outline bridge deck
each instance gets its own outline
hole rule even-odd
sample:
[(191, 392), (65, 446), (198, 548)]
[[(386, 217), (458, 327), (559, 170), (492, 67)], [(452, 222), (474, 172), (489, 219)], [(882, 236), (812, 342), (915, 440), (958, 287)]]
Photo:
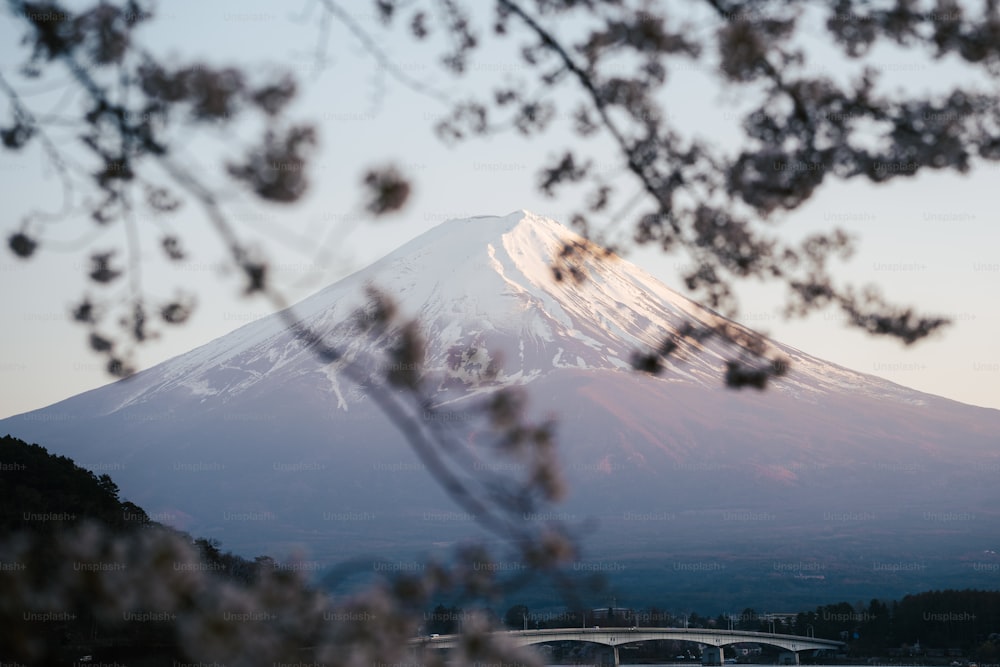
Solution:
[[(745, 631), (715, 630), (688, 628), (565, 628), (537, 630), (498, 632), (514, 640), (517, 645), (526, 645), (560, 641), (580, 641), (615, 646), (637, 642), (661, 639), (670, 639), (694, 642), (718, 647), (736, 643), (749, 642), (775, 646), (791, 652), (821, 649), (835, 649), (844, 646), (843, 642), (812, 637)], [(422, 637), (411, 640), (411, 644), (436, 649), (453, 648), (458, 641), (459, 635), (443, 635), (435, 637)]]

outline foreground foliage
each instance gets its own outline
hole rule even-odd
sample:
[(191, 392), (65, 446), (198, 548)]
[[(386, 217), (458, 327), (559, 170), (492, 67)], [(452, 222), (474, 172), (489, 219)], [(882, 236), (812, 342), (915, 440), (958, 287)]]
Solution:
[[(143, 660), (142, 664), (172, 664), (176, 661), (251, 665), (297, 661), (318, 661), (329, 665), (388, 664), (409, 661), (413, 656), (407, 642), (418, 633), (430, 596), (445, 592), (478, 599), (499, 588), (485, 551), (464, 552), (458, 566), (430, 564), (420, 573), (382, 580), (360, 594), (333, 598), (310, 583), (295, 562), (280, 563), (264, 556), (251, 561), (220, 551), (216, 541), (192, 537), (150, 521), (139, 507), (117, 499), (117, 489), (107, 475), (98, 478), (65, 458), (50, 455), (42, 448), (7, 436), (0, 440), (0, 454), (6, 466), (0, 477), (0, 490), (6, 521), (0, 534), (0, 659), (26, 664), (56, 664), (89, 655), (102, 662)], [(486, 661), (523, 655), (487, 633), (491, 628), (486, 617), (467, 613), (466, 640), (458, 654), (465, 661)], [(430, 653), (422, 658), (427, 665), (442, 664), (440, 653)], [(526, 662), (534, 664), (534, 658), (524, 652)]]

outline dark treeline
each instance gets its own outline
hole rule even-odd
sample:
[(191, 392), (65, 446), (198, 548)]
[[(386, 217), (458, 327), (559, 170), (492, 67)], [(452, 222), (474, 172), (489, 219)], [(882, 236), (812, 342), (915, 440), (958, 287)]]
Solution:
[[(38, 579), (38, 590), (43, 590), (42, 580), (60, 577), (92, 578), (99, 576), (91, 564), (59, 562), (66, 539), (92, 539), (86, 529), (92, 527), (105, 539), (138, 536), (141, 531), (163, 531), (179, 537), (195, 548), (200, 562), (185, 564), (193, 569), (247, 587), (279, 565), (265, 556), (251, 561), (221, 549), (218, 540), (192, 537), (151, 520), (141, 507), (119, 498), (119, 489), (108, 474), (97, 475), (75, 464), (69, 457), (51, 455), (45, 448), (8, 436), (0, 437), (0, 591), (15, 583), (10, 578)], [(41, 642), (56, 649), (55, 654), (72, 660), (87, 652), (109, 660), (143, 659), (143, 664), (172, 664), (172, 659), (185, 656), (176, 647), (175, 614), (165, 612), (136, 618), (154, 618), (158, 622), (127, 622), (131, 616), (110, 624), (92, 613), (92, 601), (83, 595), (75, 595), (56, 608), (40, 599), (41, 607), (20, 609), (0, 602), (0, 618), (4, 628), (0, 635), (0, 645), (17, 641)], [(7, 550), (17, 545), (27, 545), (23, 562), (11, 562)]]
[(140, 528), (166, 530), (183, 535), (196, 547), (209, 570), (238, 582), (250, 583), (256, 580), (262, 568), (275, 568), (277, 563), (264, 555), (251, 561), (229, 552), (222, 552), (218, 539), (194, 538), (151, 520), (146, 512), (136, 504), (119, 499), (119, 488), (108, 474), (99, 475), (78, 465), (69, 457), (52, 455), (42, 446), (27, 443), (8, 435), (0, 438), (0, 460), (3, 466), (0, 477), (0, 537), (10, 538), (14, 535), (31, 535), (42, 544), (64, 529), (90, 522), (98, 523), (113, 534), (126, 534)]
[(1000, 657), (1000, 591), (964, 590), (931, 591), (906, 596), (899, 601), (883, 602), (872, 600), (868, 605), (843, 603), (818, 608), (815, 612), (799, 614), (794, 623), (795, 634), (803, 634), (802, 628), (812, 625), (817, 636), (842, 637), (858, 654), (871, 655), (939, 656), (959, 653), (989, 663), (996, 663)]
[[(685, 614), (671, 613), (656, 607), (644, 609), (607, 608), (558, 612), (533, 612), (524, 605), (513, 605), (501, 618), (510, 629), (539, 629), (565, 627), (679, 627), (741, 630), (817, 637), (845, 641), (848, 654), (855, 656), (956, 657), (972, 658), (985, 663), (1000, 663), (1000, 591), (965, 590), (930, 591), (907, 596), (897, 601), (871, 600), (868, 604), (843, 602), (793, 614), (764, 614), (748, 608), (737, 615), (723, 614), (713, 617), (692, 612)], [(429, 617), (435, 622), (427, 624), (428, 632), (447, 633), (455, 630), (462, 615), (460, 608), (439, 606)]]
[(70, 458), (50, 454), (44, 447), (24, 442), (8, 435), (0, 438), (0, 460), (4, 466), (0, 476), (0, 534), (7, 535), (14, 532), (26, 531), (35, 534), (44, 534), (89, 520), (97, 521), (113, 530), (126, 531), (151, 523), (149, 518), (142, 509), (130, 502), (119, 500), (119, 488), (108, 474), (99, 475), (78, 466)]

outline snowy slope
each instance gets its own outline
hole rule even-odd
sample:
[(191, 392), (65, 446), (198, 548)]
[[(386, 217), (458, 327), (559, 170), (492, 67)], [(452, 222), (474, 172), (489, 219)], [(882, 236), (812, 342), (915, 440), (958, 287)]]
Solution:
[[(484, 390), (481, 370), (492, 362), (501, 367), (500, 383), (524, 385), (536, 415), (559, 419), (559, 450), (572, 486), (567, 514), (641, 512), (668, 508), (682, 512), (767, 511), (783, 517), (773, 528), (793, 529), (804, 535), (832, 526), (825, 514), (877, 511), (887, 521), (919, 530), (940, 527), (922, 520), (922, 512), (975, 508), (982, 522), (959, 526), (970, 536), (1000, 530), (1000, 494), (992, 480), (1000, 466), (1000, 412), (962, 405), (840, 367), (774, 342), (792, 360), (792, 372), (763, 394), (722, 388), (722, 368), (732, 352), (711, 341), (657, 379), (631, 371), (628, 360), (687, 322), (709, 323), (719, 316), (673, 291), (635, 265), (618, 257), (586, 260), (587, 281), (553, 280), (552, 261), (565, 242), (582, 240), (557, 222), (520, 210), (509, 215), (446, 221), (373, 264), (293, 306), (294, 315), (351, 358), (377, 364), (385, 343), (359, 334), (351, 316), (364, 302), (364, 288), (371, 283), (395, 299), (403, 313), (420, 321), (429, 348), (423, 372), (442, 379), (438, 399), (460, 408), (463, 398)], [(415, 519), (454, 509), (429, 479), (401, 437), (336, 363), (323, 366), (275, 314), (128, 379), (0, 423), (0, 431), (33, 440), (115, 478), (127, 497), (189, 529), (237, 544), (288, 542), (377, 544), (450, 539), (470, 526), (458, 522), (428, 522)], [(224, 520), (227, 512), (273, 517), (253, 525)], [(373, 518), (363, 525), (329, 518), (353, 513)], [(698, 544), (699, 518), (690, 525), (689, 544)], [(872, 524), (837, 526), (866, 532)], [(465, 353), (456, 369), (456, 350)]]
[[(720, 317), (675, 292), (632, 263), (615, 256), (587, 260), (585, 283), (553, 280), (552, 261), (565, 242), (583, 239), (554, 221), (520, 210), (504, 217), (482, 217), (447, 221), (365, 269), (317, 293), (293, 308), (296, 317), (351, 355), (379, 355), (371, 343), (350, 334), (350, 316), (363, 302), (364, 287), (371, 283), (396, 300), (405, 314), (419, 319), (430, 347), (425, 371), (444, 373), (454, 350), (479, 349), (468, 366), (485, 367), (496, 355), (502, 362), (504, 380), (523, 384), (557, 368), (603, 369), (629, 371), (631, 354), (657, 346), (663, 337), (686, 322), (709, 323)], [(334, 368), (320, 368), (314, 355), (290, 333), (279, 316), (273, 314), (102, 392), (106, 398), (99, 409), (104, 415), (170, 395), (172, 399), (218, 397), (230, 400), (261, 382), (272, 384), (311, 374), (323, 374), (339, 409), (349, 410), (346, 382)], [(795, 349), (777, 345), (793, 362), (793, 373), (776, 388), (813, 401), (826, 393), (844, 391), (920, 403), (923, 394), (824, 362)], [(723, 365), (733, 351), (710, 341), (703, 350), (688, 350), (683, 363), (674, 363), (669, 380), (717, 387)]]

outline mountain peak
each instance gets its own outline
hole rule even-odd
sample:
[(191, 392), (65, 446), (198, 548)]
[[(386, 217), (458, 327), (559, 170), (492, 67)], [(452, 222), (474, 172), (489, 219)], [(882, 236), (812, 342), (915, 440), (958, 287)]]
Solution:
[[(522, 385), (531, 416), (558, 418), (563, 469), (576, 493), (568, 499), (567, 516), (604, 515), (607, 544), (650, 544), (650, 526), (635, 509), (671, 507), (661, 551), (702, 558), (706, 522), (721, 519), (728, 538), (765, 545), (753, 567), (794, 534), (799, 542), (818, 544), (824, 557), (832, 530), (847, 544), (904, 560), (911, 545), (940, 539), (941, 525), (925, 517), (976, 510), (961, 538), (971, 544), (999, 531), (996, 515), (996, 433), (1000, 431), (1000, 414), (929, 397), (780, 346), (793, 367), (766, 395), (724, 390), (721, 375), (734, 350), (713, 338), (680, 350), (661, 377), (635, 373), (629, 362), (636, 351), (654, 349), (686, 323), (709, 326), (721, 317), (685, 298), (625, 259), (583, 253), (575, 259), (587, 279), (555, 281), (551, 263), (564, 243), (581, 238), (553, 220), (522, 210), (510, 214), (445, 221), (374, 264), (295, 304), (292, 314), (360, 368), (384, 376), (388, 335), (366, 336), (357, 316), (368, 283), (380, 289), (420, 325), (427, 351), (416, 371), (439, 413), (413, 414), (413, 420), (441, 415), (439, 427), (465, 430), (471, 458), (492, 472), (493, 434), (481, 431), (466, 407), (500, 386)], [(119, 382), (29, 414), (0, 421), (0, 432), (39, 442), (96, 470), (112, 470), (130, 500), (175, 517), (186, 529), (251, 543), (311, 539), (332, 554), (366, 536), (379, 548), (409, 540), (464, 539), (459, 522), (426, 523), (446, 502), (371, 399), (366, 386), (350, 382), (341, 363), (323, 363), (284, 320), (274, 315), (246, 325), (220, 339)], [(913, 532), (892, 551), (863, 541), (908, 521)], [(371, 515), (370, 525), (343, 524), (356, 509)], [(219, 516), (252, 514), (270, 517), (267, 521), (224, 520)], [(882, 514), (888, 497), (911, 514)], [(523, 463), (504, 460), (496, 471), (521, 471)], [(876, 516), (885, 524), (829, 517)], [(746, 524), (744, 515), (777, 520)]]
[(461, 224), (468, 225), (501, 227), (510, 228), (523, 222), (531, 224), (545, 223), (563, 226), (557, 222), (534, 213), (526, 209), (518, 209), (505, 215), (482, 215), (463, 218), (451, 218), (444, 221), (440, 225)]
[[(411, 242), (428, 243), (438, 243), (446, 240), (450, 244), (469, 244), (479, 247), (484, 243), (497, 243), (502, 236), (518, 230), (531, 235), (531, 230), (548, 238), (559, 239), (578, 236), (573, 231), (556, 221), (523, 209), (519, 209), (503, 216), (477, 216), (462, 218), (454, 218), (446, 220)], [(398, 250), (394, 255), (407, 250), (408, 244)]]
[[(573, 259), (585, 280), (557, 280), (552, 269), (566, 243), (582, 242), (582, 237), (555, 220), (521, 209), (502, 216), (480, 216), (447, 220), (410, 241), (372, 265), (325, 288), (293, 307), (294, 316), (351, 358), (380, 356), (378, 345), (353, 331), (355, 313), (366, 303), (366, 284), (392, 297), (403, 315), (419, 322), (428, 345), (424, 371), (445, 374), (465, 388), (476, 387), (488, 365), (501, 370), (500, 381), (525, 385), (559, 369), (630, 371), (634, 353), (658, 348), (665, 337), (689, 324), (712, 326), (720, 317), (676, 292), (620, 256), (584, 253)], [(234, 397), (244, 392), (319, 373), (332, 392), (337, 410), (351, 409), (335, 369), (318, 368), (314, 354), (302, 344), (279, 315), (271, 315), (136, 376), (113, 391), (102, 392), (101, 413), (115, 412), (175, 391), (196, 402), (208, 396)], [(896, 390), (779, 345), (792, 360), (795, 368), (777, 390), (812, 396), (850, 386), (877, 394), (897, 394)], [(670, 369), (671, 380), (711, 387), (719, 385), (720, 369), (733, 351), (715, 340), (688, 349)], [(473, 350), (457, 377), (452, 372), (454, 355)]]

